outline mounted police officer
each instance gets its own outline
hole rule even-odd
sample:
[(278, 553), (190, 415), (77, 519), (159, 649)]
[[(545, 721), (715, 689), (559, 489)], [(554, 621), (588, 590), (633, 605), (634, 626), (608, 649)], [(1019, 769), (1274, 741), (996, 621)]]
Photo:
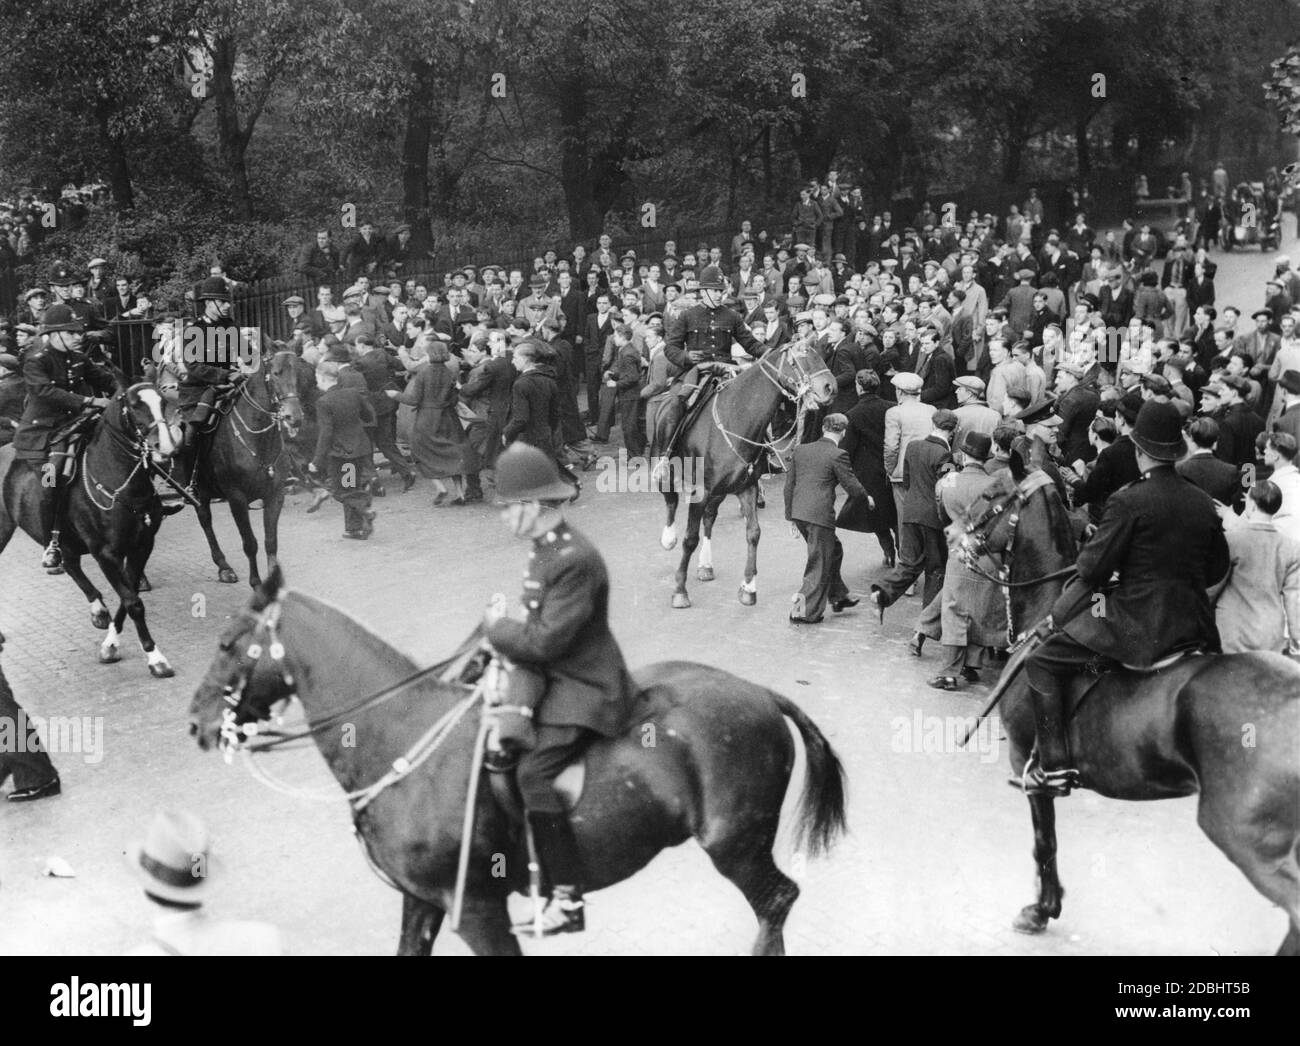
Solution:
[(99, 343), (105, 339), (106, 323), (101, 313), (98, 300), (78, 295), (77, 289), (86, 287), (87, 275), (78, 271), (66, 261), (58, 260), (52, 265), (49, 282), (54, 291), (56, 303), (65, 304), (83, 325), (84, 334), (83, 349), (94, 362), (108, 362), (107, 358), (101, 357), (102, 349)]
[(178, 413), (182, 423), (175, 436), (183, 483), (192, 482), (199, 451), (198, 435), (209, 421), (219, 392), (242, 379), (239, 364), (240, 332), (231, 314), (232, 302), (229, 288), (224, 279), (214, 276), (200, 282), (196, 294), (202, 311), (198, 319), (186, 326), (179, 349), (182, 360), (183, 373), (178, 386)]
[(660, 413), (654, 442), (662, 455), (671, 456), (688, 408), (686, 393), (698, 387), (690, 402), (698, 402), (709, 395), (720, 374), (734, 372), (731, 350), (733, 342), (738, 342), (749, 355), (756, 358), (763, 355), (768, 346), (757, 341), (738, 313), (722, 304), (726, 283), (717, 267), (711, 266), (702, 271), (699, 283), (701, 303), (682, 312), (671, 322), (665, 341), (664, 352), (669, 361), (685, 371), (680, 386), (684, 393), (669, 400)]
[[(563, 801), (553, 787), (554, 779), (598, 737), (618, 737), (634, 722), (636, 692), (608, 623), (609, 579), (604, 561), (592, 542), (565, 522), (562, 507), (571, 497), (572, 486), (562, 478), (551, 454), (518, 442), (503, 452), (497, 463), (497, 494), (508, 503), (502, 518), (516, 536), (533, 542), (524, 579), (523, 607), (518, 619), (506, 615), (504, 606), (494, 604), (484, 620), (486, 640), (510, 665), (508, 700), (511, 712), (501, 719), (502, 740), (527, 750), (518, 764), (517, 779), (544, 873), (551, 883), (551, 899), (542, 915), (543, 936), (584, 930), (582, 862)], [(531, 933), (532, 922), (516, 926), (516, 933)]]
[[(1070, 678), (1100, 655), (1133, 669), (1147, 669), (1173, 651), (1197, 649), (1218, 653), (1220, 640), (1206, 589), (1223, 578), (1229, 566), (1229, 553), (1221, 521), (1209, 496), (1182, 477), (1173, 466), (1186, 452), (1179, 410), (1172, 404), (1148, 400), (1141, 408), (1131, 433), (1141, 477), (1109, 497), (1098, 530), (1080, 552), (1076, 565), (1078, 577), (1068, 584), (1037, 633), (1045, 640), (1024, 662), (1035, 708), (1037, 743), (1020, 779), (1015, 781), (1028, 791), (1064, 797), (1077, 782), (1078, 771), (1070, 767), (1066, 726), (1068, 685)], [(1100, 592), (1118, 571), (1118, 586)]]
[(16, 460), (25, 461), (39, 477), (41, 528), (46, 545), (41, 564), (51, 574), (61, 571), (60, 526), (66, 505), (69, 444), (63, 430), (90, 408), (105, 408), (117, 387), (112, 371), (91, 361), (82, 350), (84, 326), (68, 306), (61, 303), (46, 308), (41, 329), (46, 345), (28, 354), (21, 370), (28, 399), (13, 440)]

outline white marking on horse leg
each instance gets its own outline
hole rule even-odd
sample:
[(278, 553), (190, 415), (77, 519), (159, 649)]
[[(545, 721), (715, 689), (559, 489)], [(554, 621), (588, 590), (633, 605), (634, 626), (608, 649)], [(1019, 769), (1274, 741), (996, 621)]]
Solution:
[(707, 537), (701, 536), (698, 553), (699, 559), (699, 568), (713, 568), (712, 558), (711, 539)]
[(103, 613), (107, 613), (107, 608), (102, 599), (96, 598), (90, 602), (90, 610), (92, 615), (97, 615)]
[(150, 667), (163, 666), (169, 666), (169, 662), (156, 645), (153, 651), (145, 651), (148, 664)]
[(119, 643), (119, 635), (113, 622), (110, 622), (106, 635), (101, 644), (101, 656), (107, 657), (116, 654)]
[(666, 550), (671, 550), (677, 545), (677, 535), (674, 527), (669, 526), (665, 526), (661, 534), (660, 543), (662, 548)]
[(758, 588), (756, 575), (752, 578), (742, 582), (742, 588), (751, 593), (756, 593)]

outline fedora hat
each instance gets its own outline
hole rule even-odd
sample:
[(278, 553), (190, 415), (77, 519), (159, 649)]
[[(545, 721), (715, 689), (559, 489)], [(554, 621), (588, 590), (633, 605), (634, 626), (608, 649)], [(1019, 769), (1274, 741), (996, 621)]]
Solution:
[(131, 845), (127, 853), (128, 865), (147, 893), (164, 900), (186, 904), (201, 904), (210, 893), (212, 876), (217, 867), (211, 855), (209, 834), (201, 819), (185, 811), (163, 810), (156, 814), (144, 839)]
[(1182, 415), (1172, 403), (1153, 401), (1145, 402), (1137, 415), (1131, 435), (1134, 444), (1149, 456), (1161, 461), (1174, 462), (1186, 455), (1186, 445), (1182, 432)]
[(496, 486), (498, 498), (505, 502), (538, 501), (548, 500), (569, 501), (575, 492), (573, 486), (562, 479), (557, 464), (542, 451), (529, 445), (516, 442), (503, 452), (497, 462)]

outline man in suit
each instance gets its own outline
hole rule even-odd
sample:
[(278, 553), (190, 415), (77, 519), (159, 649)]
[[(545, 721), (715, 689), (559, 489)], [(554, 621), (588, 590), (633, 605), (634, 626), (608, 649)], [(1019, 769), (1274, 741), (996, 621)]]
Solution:
[(376, 419), (365, 390), (340, 384), (340, 364), (326, 359), (317, 366), (317, 385), (322, 394), (317, 402), (318, 439), (315, 456), (308, 469), (314, 475), (327, 473), (334, 498), (344, 506), (345, 538), (364, 541), (373, 534), (375, 513), (370, 509), (371, 497), (368, 486), (373, 470), (373, 450), (367, 428), (375, 425)]
[(956, 392), (957, 406), (955, 413), (958, 419), (958, 426), (955, 432), (954, 442), (960, 446), (964, 433), (973, 431), (991, 435), (1001, 422), (1001, 415), (988, 406), (984, 399), (985, 383), (975, 375), (965, 375), (955, 379), (954, 384)]
[(349, 279), (355, 280), (359, 275), (373, 273), (382, 259), (383, 244), (371, 222), (365, 221), (361, 225), (356, 236), (348, 246), (344, 259), (344, 265)]
[(1288, 370), (1283, 372), (1278, 381), (1278, 387), (1283, 396), (1281, 413), (1273, 422), (1272, 430), (1287, 432), (1300, 443), (1300, 371)]
[(829, 408), (829, 413), (846, 414), (857, 402), (856, 374), (867, 365), (867, 354), (858, 343), (847, 335), (845, 321), (835, 316), (829, 322), (827, 328), (829, 345), (825, 353), (826, 364), (836, 382), (838, 392)]
[(837, 613), (858, 603), (851, 598), (841, 576), (842, 545), (835, 533), (835, 492), (838, 484), (851, 496), (863, 498), (871, 509), (874, 503), (852, 472), (848, 455), (840, 448), (848, 423), (844, 414), (832, 413), (822, 423), (823, 437), (819, 440), (796, 447), (790, 462), (785, 485), (785, 516), (807, 543), (807, 560), (801, 590), (794, 596), (790, 619), (793, 624), (814, 624), (822, 621), (827, 600)]
[(1219, 439), (1220, 429), (1217, 421), (1209, 417), (1198, 417), (1191, 422), (1187, 430), (1195, 449), (1176, 466), (1178, 473), (1203, 490), (1218, 502), (1240, 512), (1244, 493), (1239, 470), (1230, 463), (1215, 456), (1215, 446)]
[(598, 425), (600, 420), (599, 391), (601, 387), (601, 376), (612, 361), (612, 352), (607, 360), (607, 343), (612, 336), (618, 319), (611, 309), (611, 296), (603, 291), (595, 297), (595, 312), (587, 316), (584, 338), (587, 400), (587, 421), (590, 427)]
[(1100, 403), (1100, 396), (1092, 382), (1083, 382), (1084, 372), (1072, 365), (1063, 362), (1057, 366), (1055, 374), (1057, 398), (1054, 411), (1063, 420), (1057, 434), (1062, 460), (1073, 467), (1079, 462), (1088, 463), (1096, 454), (1088, 439), (1088, 429)]
[(1110, 445), (1101, 450), (1084, 478), (1077, 478), (1072, 471), (1065, 477), (1071, 480), (1074, 504), (1078, 506), (1089, 506), (1093, 520), (1100, 520), (1107, 500), (1124, 486), (1140, 478), (1131, 433), (1143, 401), (1140, 393), (1134, 391), (1126, 394), (1117, 407), (1116, 420), (1119, 436)]
[(1216, 620), (1224, 654), (1251, 651), (1281, 652), (1300, 658), (1300, 543), (1278, 531), (1272, 519), (1282, 504), (1283, 494), (1275, 484), (1266, 480), (1251, 486), (1243, 518), (1226, 520), (1226, 535), (1232, 567), (1229, 580), (1216, 602)]
[[(1179, 477), (1172, 465), (1186, 453), (1179, 412), (1173, 404), (1150, 401), (1142, 406), (1132, 432), (1141, 478), (1109, 499), (1100, 527), (1080, 552), (1076, 565), (1078, 578), (1067, 586), (1036, 633), (1042, 642), (1024, 662), (1035, 710), (1036, 746), (1016, 783), (1030, 793), (1064, 797), (1078, 782), (1078, 772), (1072, 765), (1066, 727), (1066, 697), (1070, 679), (1100, 654), (1126, 665), (1145, 669), (1173, 650), (1195, 647), (1217, 653), (1219, 638), (1206, 590), (1224, 577), (1229, 565), (1228, 548), (1219, 516), (1207, 494)], [(1105, 592), (1103, 605), (1092, 597), (1118, 573), (1119, 583)], [(1092, 612), (1100, 604), (1106, 612)]]
[(932, 428), (932, 418), (936, 409), (933, 405), (921, 402), (920, 395), (924, 380), (912, 372), (903, 372), (894, 375), (891, 380), (897, 403), (886, 411), (883, 457), (885, 469), (893, 489), (896, 516), (901, 519), (904, 496), (903, 477), (904, 458), (907, 448), (913, 440), (925, 438)]
[[(591, 541), (565, 521), (562, 507), (571, 492), (550, 455), (530, 446), (515, 445), (503, 452), (497, 464), (498, 495), (509, 504), (502, 518), (514, 535), (532, 544), (520, 608), (511, 614), (502, 601), (494, 603), (484, 620), (484, 633), (492, 648), (510, 663), (510, 705), (528, 708), (528, 715), (506, 713), (499, 716), (500, 737), (508, 745), (525, 750), (515, 773), (544, 874), (552, 885), (551, 898), (542, 916), (542, 937), (585, 929), (583, 863), (562, 798), (554, 787), (555, 778), (598, 737), (617, 738), (635, 722), (637, 693), (608, 622), (610, 583), (606, 564)], [(532, 920), (514, 927), (520, 936), (533, 933)]]
[(1269, 478), (1282, 494), (1282, 503), (1273, 513), (1273, 522), (1280, 532), (1300, 542), (1300, 470), (1296, 463), (1298, 443), (1287, 433), (1276, 431), (1268, 436), (1263, 452), (1264, 463), (1271, 470)]
[(461, 400), (469, 405), (476, 415), (483, 418), (485, 422), (483, 464), (485, 470), (494, 469), (496, 460), (502, 449), (502, 435), (511, 406), (511, 391), (516, 373), (511, 361), (505, 331), (493, 330), (488, 333), (488, 356), (472, 366), (459, 394)]
[(951, 465), (951, 439), (957, 424), (956, 414), (948, 410), (937, 410), (931, 420), (931, 431), (925, 439), (912, 441), (907, 447), (903, 469), (904, 501), (899, 517), (900, 529), (899, 563), (878, 585), (872, 585), (870, 599), (882, 612), (924, 573), (923, 605), (928, 605), (942, 588), (947, 549), (942, 523), (939, 518), (935, 490), (938, 481)]
[(1238, 375), (1223, 374), (1204, 392), (1206, 396), (1216, 395), (1222, 412), (1217, 417), (1221, 432), (1215, 454), (1239, 469), (1244, 465), (1253, 465), (1256, 459), (1255, 439), (1264, 429), (1264, 420), (1248, 407), (1243, 397), (1249, 387), (1246, 379)]
[(1033, 303), (1035, 292), (1032, 282), (1035, 274), (1030, 268), (1020, 268), (1015, 273), (1016, 285), (1012, 287), (997, 305), (1008, 310), (1008, 321), (1013, 340), (1017, 340), (1026, 336), (1026, 331), (1031, 328), (1033, 317)]
[[(49, 757), (43, 750), (39, 736), (22, 708), (18, 705), (8, 682), (0, 667), (0, 786), (12, 775), (15, 788), (5, 798), (10, 802), (26, 802), (59, 795), (61, 791), (60, 778)], [(0, 653), (4, 650), (5, 636), (0, 632)]]
[[(865, 521), (867, 527), (853, 526), (852, 529), (871, 529), (881, 546), (885, 567), (894, 567), (896, 551), (897, 511), (890, 481), (884, 462), (884, 444), (887, 414), (892, 409), (891, 404), (879, 396), (880, 377), (876, 370), (866, 367), (855, 375), (855, 385), (859, 394), (858, 402), (847, 412), (847, 429), (841, 446), (848, 456), (854, 473), (875, 506), (869, 509), (866, 498), (855, 504), (859, 510), (870, 513)], [(850, 505), (846, 504), (837, 525), (849, 527), (846, 517), (851, 514)]]
[[(356, 355), (354, 368), (365, 380), (368, 399), (376, 419), (373, 438), (376, 449), (383, 453), (389, 464), (390, 471), (402, 477), (404, 493), (410, 490), (416, 481), (414, 469), (396, 445), (396, 426), (397, 402), (386, 395), (386, 390), (398, 388), (393, 377), (404, 370), (397, 358), (376, 347), (373, 337), (363, 336), (356, 339), (354, 346)], [(378, 494), (382, 487), (373, 491)]]
[(330, 233), (324, 229), (316, 233), (314, 242), (303, 246), (297, 258), (297, 272), (315, 287), (330, 284), (339, 270), (339, 257), (337, 249), (331, 241)]
[(921, 402), (933, 405), (938, 409), (952, 409), (957, 405), (953, 382), (955, 378), (954, 365), (951, 357), (939, 349), (939, 335), (934, 326), (926, 325), (918, 330), (919, 344), (915, 362), (915, 373), (922, 378), (923, 384), (920, 396)]

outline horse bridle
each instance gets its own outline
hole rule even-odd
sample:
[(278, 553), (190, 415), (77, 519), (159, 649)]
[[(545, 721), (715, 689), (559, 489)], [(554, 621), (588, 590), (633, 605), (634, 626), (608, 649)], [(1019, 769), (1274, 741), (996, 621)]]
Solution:
[[(236, 750), (246, 755), (266, 752), (316, 735), (342, 725), (361, 711), (377, 707), (425, 677), (443, 671), (449, 662), (442, 662), (420, 670), (298, 731), (261, 731), (255, 723), (238, 724), (237, 715), (246, 688), (262, 659), (268, 655), (278, 666), (289, 698), (297, 695), (296, 681), (285, 662), (285, 649), (277, 631), (286, 590), (282, 590), (260, 613), (242, 612), (241, 620), (253, 619), (250, 627), (220, 642), (220, 650), (228, 652), (245, 632), (251, 633), (249, 641), (239, 656), (239, 671), (234, 681), (223, 686), (223, 699), (228, 706), (223, 712), (219, 741), (228, 763)], [(470, 691), (394, 760), (382, 777), (364, 788), (344, 792), (343, 796), (352, 806), (355, 818), (381, 793), (406, 777), (431, 757), (473, 705), (483, 698), (485, 690), (460, 684)], [(249, 766), (255, 777), (275, 790), (298, 798), (337, 801), (337, 792), (320, 796), (282, 783), (263, 771), (255, 770), (250, 760)], [(266, 737), (255, 748), (248, 745), (245, 735)]]
[[(137, 423), (127, 403), (131, 390), (126, 389), (113, 399), (124, 423), (130, 426), (130, 435), (105, 421), (110, 438), (119, 447), (127, 450), (135, 463), (123, 483), (114, 490), (110, 490), (90, 475), (89, 460), (83, 459), (81, 463), (83, 486), (90, 501), (101, 511), (110, 512), (122, 498), (122, 494), (141, 470), (150, 471), (153, 467), (151, 457), (154, 449), (149, 442), (149, 434), (158, 429), (160, 422), (156, 416), (143, 430)], [(103, 505), (95, 498), (94, 490), (108, 499), (108, 505)], [(147, 504), (148, 495), (141, 501)]]
[[(978, 577), (1002, 588), (1006, 606), (1008, 641), (1016, 642), (1011, 604), (1011, 589), (1032, 587), (1071, 576), (1076, 570), (1072, 565), (1033, 579), (1013, 582), (1010, 577), (1014, 555), (1015, 537), (1019, 519), (1019, 508), (1035, 493), (1052, 484), (1052, 479), (1044, 470), (1034, 470), (1009, 490), (994, 499), (980, 515), (965, 522), (957, 554), (963, 565)], [(996, 553), (989, 549), (986, 527), (1007, 515), (1009, 532), (1005, 546)], [(991, 558), (997, 555), (1002, 556), (996, 577), (979, 567), (978, 559), (982, 556)]]

